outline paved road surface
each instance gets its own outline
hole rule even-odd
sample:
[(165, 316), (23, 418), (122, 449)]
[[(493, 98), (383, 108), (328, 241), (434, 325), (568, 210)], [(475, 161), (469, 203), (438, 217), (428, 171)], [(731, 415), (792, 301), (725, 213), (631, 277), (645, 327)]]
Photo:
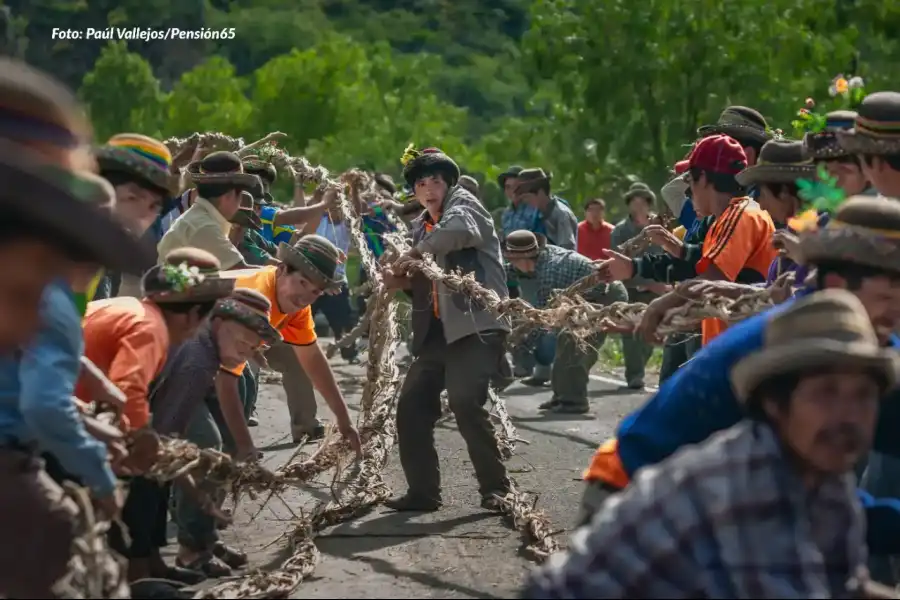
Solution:
[[(426, 515), (394, 514), (380, 507), (364, 518), (329, 529), (316, 539), (323, 558), (313, 578), (303, 583), (294, 598), (515, 598), (530, 562), (518, 555), (519, 537), (497, 515), (483, 512), (465, 446), (452, 421), (440, 424), (436, 436), (442, 467), (445, 507), (439, 512)], [(590, 387), (592, 415), (545, 417), (536, 408), (549, 398), (549, 391), (515, 384), (505, 392), (508, 408), (521, 437), (531, 443), (521, 444), (507, 466), (521, 489), (540, 493), (539, 507), (547, 511), (555, 528), (568, 530), (575, 516), (581, 491), (580, 475), (599, 442), (609, 436), (619, 419), (642, 401), (646, 394), (622, 391), (614, 378), (593, 378)], [(256, 504), (247, 500), (237, 511), (235, 527), (226, 533), (226, 540), (250, 553), (253, 566), (278, 565), (284, 557), (284, 541), (266, 547), (290, 526), (291, 513), (311, 508), (317, 499), (326, 499), (331, 495), (328, 482), (300, 491), (289, 492), (284, 503), (274, 500), (253, 520)], [(284, 394), (279, 384), (263, 384), (259, 400), (260, 426), (253, 431), (258, 446), (266, 452), (266, 464), (274, 468), (285, 463), (296, 449), (291, 443)], [(332, 364), (349, 404), (354, 409), (359, 401), (365, 369), (334, 357)], [(394, 492), (405, 490), (395, 449), (386, 477)], [(320, 416), (330, 417), (320, 398)], [(557, 536), (564, 544), (566, 532)]]

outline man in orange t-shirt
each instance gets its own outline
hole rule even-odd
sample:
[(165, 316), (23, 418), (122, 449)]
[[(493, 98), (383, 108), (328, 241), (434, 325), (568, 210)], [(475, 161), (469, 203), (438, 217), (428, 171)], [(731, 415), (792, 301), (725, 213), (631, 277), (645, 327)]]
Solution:
[[(698, 214), (715, 216), (716, 220), (704, 240), (701, 260), (696, 264), (696, 270), (701, 279), (718, 280), (749, 284), (765, 282), (769, 266), (777, 254), (772, 242), (775, 227), (769, 214), (751, 199), (743, 195), (743, 190), (735, 176), (746, 168), (748, 163), (745, 151), (738, 141), (724, 134), (708, 136), (698, 141), (688, 158), (675, 164), (676, 173), (683, 173), (690, 187), (694, 204)], [(715, 319), (705, 319), (702, 325), (704, 346), (725, 329), (726, 323)]]
[[(350, 419), (347, 407), (326, 357), (317, 342), (311, 306), (320, 295), (341, 289), (341, 279), (335, 276), (340, 257), (338, 249), (328, 240), (318, 235), (308, 235), (299, 239), (294, 245), (280, 244), (278, 254), (281, 265), (266, 267), (250, 275), (238, 276), (235, 287), (253, 289), (268, 298), (271, 303), (270, 323), (281, 333), (283, 340), (266, 351), (266, 358), (271, 366), (282, 373), (282, 382), (287, 396), (293, 440), (298, 443), (304, 438), (322, 437), (325, 428), (316, 420), (316, 400), (310, 382), (321, 394), (336, 418), (339, 430), (355, 450), (360, 451), (359, 436)], [(246, 364), (234, 369), (221, 368), (216, 383), (217, 393), (239, 397), (238, 380)], [(256, 453), (248, 430), (244, 429), (235, 441), (239, 458), (246, 458)]]

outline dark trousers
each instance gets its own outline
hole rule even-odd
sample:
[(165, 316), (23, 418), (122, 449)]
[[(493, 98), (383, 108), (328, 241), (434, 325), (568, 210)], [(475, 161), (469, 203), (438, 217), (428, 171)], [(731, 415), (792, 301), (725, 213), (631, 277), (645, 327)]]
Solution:
[[(653, 351), (653, 346), (634, 334), (622, 334), (623, 353), (625, 365), (625, 378), (628, 385), (632, 386), (643, 385), (645, 381), (645, 369)], [(640, 302), (648, 304), (658, 296), (654, 293), (646, 291), (639, 291), (633, 288), (627, 289), (629, 302)]]
[[(355, 321), (351, 304), (348, 285), (345, 283), (338, 294), (324, 294), (317, 299), (312, 307), (314, 313), (321, 312), (325, 317), (337, 341), (354, 327)], [(351, 359), (357, 354), (355, 346), (350, 348), (341, 348), (340, 352), (343, 359)]]
[(669, 337), (664, 347), (661, 367), (659, 377), (659, 385), (661, 385), (669, 378), (701, 348), (702, 344), (702, 340), (700, 334), (687, 333), (685, 334), (675, 334)]
[(110, 547), (129, 559), (148, 559), (155, 555), (159, 549), (167, 545), (167, 533), (168, 507), (172, 484), (160, 484), (152, 480), (141, 477), (134, 477), (129, 480), (127, 497), (122, 510), (121, 519), (127, 529), (131, 544), (127, 544), (118, 524), (113, 524), (109, 533)]
[(455, 416), (458, 429), (465, 441), (482, 496), (506, 491), (510, 485), (495, 438), (494, 429), (485, 406), (492, 377), (496, 375), (504, 350), (505, 334), (498, 332), (484, 332), (467, 336), (450, 344), (446, 343), (441, 324), (433, 322), (420, 351), (411, 364), (398, 399), (397, 428), (400, 457), (411, 495), (428, 499), (440, 500), (441, 494), (439, 459), (435, 447), (434, 428), (441, 415), (440, 393), (446, 388), (450, 407)]
[(11, 448), (1, 448), (0, 456), (0, 532), (0, 598), (57, 598), (51, 589), (66, 572), (74, 536), (74, 520), (77, 510), (73, 502), (65, 496), (63, 490), (44, 471), (42, 461), (31, 453)]

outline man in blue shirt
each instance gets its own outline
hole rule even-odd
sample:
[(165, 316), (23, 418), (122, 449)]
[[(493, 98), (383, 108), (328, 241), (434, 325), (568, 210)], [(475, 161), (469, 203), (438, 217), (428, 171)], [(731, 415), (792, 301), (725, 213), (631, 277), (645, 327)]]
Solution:
[[(730, 367), (744, 357), (762, 348), (764, 328), (773, 311), (782, 310), (783, 305), (727, 329), (670, 378), (645, 405), (625, 418), (618, 428), (616, 440), (600, 448), (594, 460), (605, 460), (603, 468), (592, 464), (593, 473), (613, 473), (612, 461), (616, 459), (627, 483), (641, 467), (659, 462), (685, 446), (702, 442), (714, 433), (734, 425), (743, 416), (728, 378)], [(822, 230), (804, 235), (801, 240), (802, 252), (809, 262), (817, 265), (818, 288), (845, 288), (857, 295), (865, 307), (883, 345), (892, 344), (891, 332), (900, 321), (900, 243), (884, 234), (885, 228), (895, 231), (900, 239), (900, 201), (855, 196), (840, 207), (834, 219)], [(895, 553), (900, 551), (900, 502), (893, 500), (876, 501), (862, 491), (860, 497), (867, 508), (869, 523), (868, 541), (871, 553)], [(900, 401), (886, 400), (881, 411), (874, 446), (879, 452), (900, 456)], [(589, 485), (583, 508), (586, 514), (595, 509), (624, 482), (603, 480), (602, 476)]]

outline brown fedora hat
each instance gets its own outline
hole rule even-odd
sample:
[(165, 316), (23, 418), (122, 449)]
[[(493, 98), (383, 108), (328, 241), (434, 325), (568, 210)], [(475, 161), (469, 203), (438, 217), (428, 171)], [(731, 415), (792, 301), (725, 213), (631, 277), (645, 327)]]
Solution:
[(340, 263), (340, 254), (336, 246), (326, 238), (315, 234), (310, 234), (299, 239), (295, 244), (291, 245), (281, 242), (277, 251), (277, 258), (289, 266), (295, 269), (317, 286), (325, 290), (339, 289), (343, 283), (342, 279), (336, 277), (337, 267)]
[(701, 126), (697, 131), (698, 135), (705, 137), (716, 134), (724, 134), (739, 139), (751, 138), (761, 142), (769, 141), (772, 137), (768, 130), (768, 125), (765, 119), (759, 111), (748, 107), (740, 106), (729, 106), (723, 110), (716, 124)]
[(241, 203), (239, 208), (229, 221), (234, 224), (258, 231), (262, 230), (262, 223), (260, 218), (256, 213), (254, 209), (254, 198), (248, 191), (242, 191), (241, 196)]
[(837, 132), (838, 141), (843, 149), (852, 154), (893, 155), (900, 155), (900, 93), (889, 91), (872, 93), (865, 97), (857, 108), (857, 114), (852, 129)]
[(167, 304), (191, 302), (196, 303), (214, 301), (228, 296), (234, 290), (235, 280), (220, 277), (220, 263), (214, 255), (198, 248), (190, 247), (181, 247), (173, 250), (166, 255), (161, 264), (153, 267), (142, 277), (142, 289), (145, 297), (158, 304)]
[(799, 179), (814, 179), (816, 175), (816, 169), (811, 159), (806, 153), (802, 142), (789, 140), (772, 140), (765, 143), (760, 152), (757, 164), (748, 167), (735, 176), (737, 182), (742, 186), (746, 187), (763, 183), (794, 183)]
[(225, 185), (248, 191), (255, 195), (262, 195), (262, 182), (258, 175), (246, 173), (242, 162), (239, 156), (232, 152), (220, 151), (209, 154), (200, 161), (197, 167), (197, 173), (192, 175), (192, 180), (197, 184), (210, 184)]
[(139, 275), (155, 263), (154, 249), (131, 235), (109, 210), (105, 210), (101, 207), (108, 204), (109, 188), (94, 177), (75, 173), (50, 165), (28, 148), (6, 140), (0, 140), (0, 176), (5, 184), (5, 191), (0, 194), (0, 209), (5, 214), (18, 216), (35, 227), (51, 233), (50, 238), (58, 240), (66, 248), (75, 248), (88, 259), (115, 271)]

